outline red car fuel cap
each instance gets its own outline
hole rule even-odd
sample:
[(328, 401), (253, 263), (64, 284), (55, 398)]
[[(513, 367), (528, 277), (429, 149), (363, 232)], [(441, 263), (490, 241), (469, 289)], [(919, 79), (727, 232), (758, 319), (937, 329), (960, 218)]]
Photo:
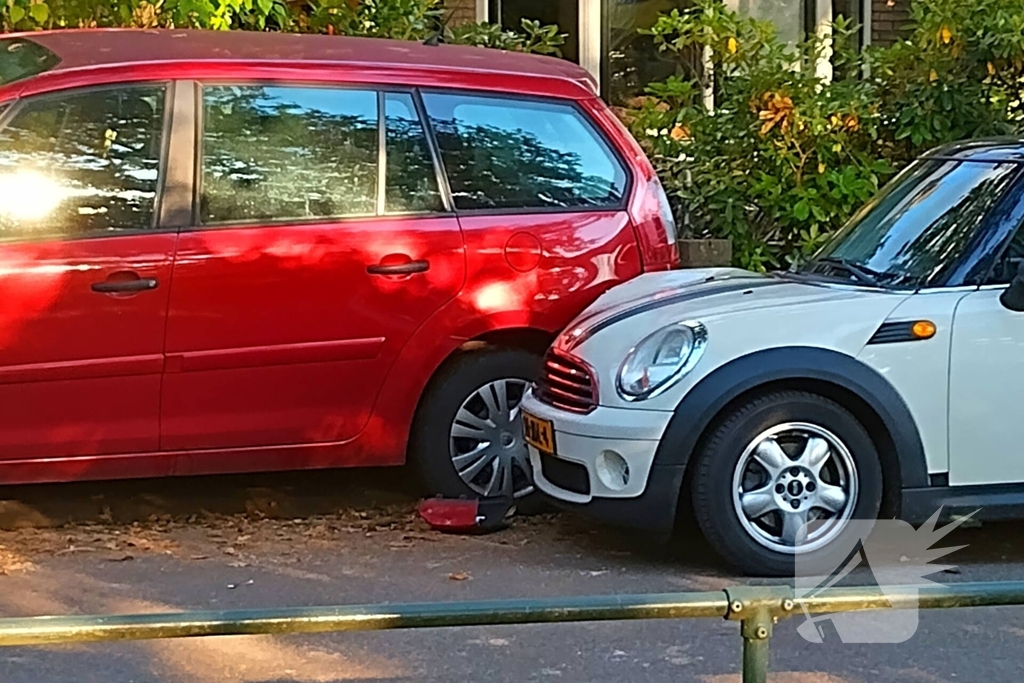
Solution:
[(536, 268), (540, 262), (542, 250), (540, 240), (530, 233), (518, 232), (510, 237), (505, 246), (505, 256), (510, 267), (519, 272), (527, 272)]

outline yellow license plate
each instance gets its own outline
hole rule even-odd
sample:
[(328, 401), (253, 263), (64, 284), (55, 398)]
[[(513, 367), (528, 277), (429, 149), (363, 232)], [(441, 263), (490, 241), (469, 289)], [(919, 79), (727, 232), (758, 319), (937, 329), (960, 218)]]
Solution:
[(549, 420), (539, 418), (523, 411), (522, 416), (524, 431), (524, 436), (527, 443), (535, 447), (542, 452), (552, 454), (555, 452), (555, 447), (553, 423)]

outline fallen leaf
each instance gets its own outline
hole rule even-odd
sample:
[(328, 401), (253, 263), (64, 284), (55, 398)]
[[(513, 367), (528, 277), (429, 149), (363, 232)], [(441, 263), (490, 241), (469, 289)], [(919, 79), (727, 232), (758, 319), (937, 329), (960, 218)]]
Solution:
[(449, 574), (448, 579), (455, 581), (465, 581), (471, 579), (471, 577), (468, 573), (464, 572), (458, 572)]
[(62, 555), (71, 554), (79, 552), (93, 552), (97, 550), (96, 548), (71, 546), (67, 548), (56, 552), (55, 555)]
[(107, 561), (112, 562), (123, 562), (132, 561), (136, 558), (128, 553), (124, 555), (112, 558), (108, 558)]

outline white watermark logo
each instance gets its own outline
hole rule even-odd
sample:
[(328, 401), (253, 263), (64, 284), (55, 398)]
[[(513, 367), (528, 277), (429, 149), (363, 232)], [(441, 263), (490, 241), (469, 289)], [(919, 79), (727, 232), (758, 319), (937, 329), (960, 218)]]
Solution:
[[(937, 511), (916, 530), (908, 523), (901, 520), (850, 520), (847, 528), (830, 549), (830, 557), (836, 557), (835, 562), (826, 564), (826, 573), (822, 574), (821, 557), (810, 554), (798, 554), (796, 560), (795, 595), (807, 618), (798, 628), (800, 635), (809, 642), (823, 643), (832, 629), (842, 643), (901, 643), (912, 637), (918, 628), (918, 592), (921, 587), (935, 583), (925, 577), (952, 568), (952, 565), (938, 565), (933, 562), (965, 546), (933, 548), (935, 544), (978, 511), (935, 529), (941, 511)], [(865, 570), (873, 576), (859, 579), (857, 584), (876, 583), (891, 607), (899, 609), (844, 612), (812, 616), (807, 603), (816, 595), (837, 584), (856, 569)]]

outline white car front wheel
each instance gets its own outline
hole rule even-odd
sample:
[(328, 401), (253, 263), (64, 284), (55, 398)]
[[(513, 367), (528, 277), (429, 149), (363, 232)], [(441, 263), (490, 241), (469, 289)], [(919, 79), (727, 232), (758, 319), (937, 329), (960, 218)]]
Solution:
[(693, 483), (694, 510), (703, 533), (726, 560), (747, 574), (793, 576), (799, 554), (801, 566), (810, 567), (830, 562), (829, 550), (847, 545), (836, 541), (850, 531), (850, 519), (876, 519), (882, 496), (882, 473), (876, 449), (867, 431), (851, 413), (834, 401), (809, 392), (783, 391), (759, 396), (723, 417), (698, 455)]

